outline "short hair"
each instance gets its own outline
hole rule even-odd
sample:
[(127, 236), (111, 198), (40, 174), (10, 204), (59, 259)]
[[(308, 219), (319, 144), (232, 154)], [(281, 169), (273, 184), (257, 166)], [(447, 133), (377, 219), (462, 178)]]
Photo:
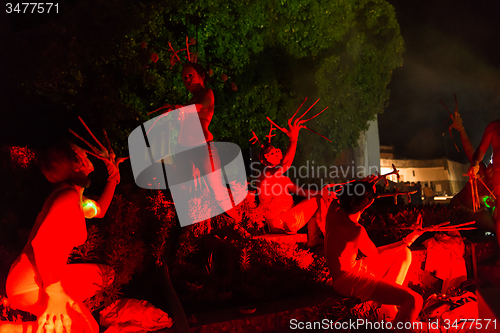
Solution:
[(354, 181), (343, 185), (338, 194), (340, 205), (343, 210), (349, 214), (354, 214), (364, 209), (370, 205), (373, 199), (375, 199), (377, 195), (373, 188), (373, 186), (370, 182), (364, 181)]
[(272, 165), (266, 160), (268, 159), (264, 156), (273, 149), (277, 149), (273, 146), (271, 145), (267, 145), (262, 148), (261, 149), (259, 153), (259, 159), (262, 164), (266, 166)]
[(49, 148), (39, 152), (38, 163), (41, 171), (50, 183), (57, 183), (65, 181), (71, 178), (73, 174), (73, 163), (78, 161), (76, 152), (72, 148), (73, 143), (68, 140), (61, 139)]

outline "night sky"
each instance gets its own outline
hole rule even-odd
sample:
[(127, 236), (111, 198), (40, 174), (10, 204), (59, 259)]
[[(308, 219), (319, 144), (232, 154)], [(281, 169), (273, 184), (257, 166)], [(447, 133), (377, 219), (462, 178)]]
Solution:
[[(465, 160), (464, 154), (456, 152), (448, 133), (448, 125), (443, 124), (447, 117), (447, 112), (438, 100), (442, 99), (452, 111), (454, 107), (453, 92), (457, 94), (459, 106), (467, 132), (474, 146), (478, 144), (488, 122), (499, 118), (500, 100), (497, 93), (500, 89), (500, 45), (500, 26), (498, 17), (500, 13), (500, 1), (482, 0), (388, 0), (396, 8), (396, 14), (405, 43), (404, 65), (394, 71), (390, 86), (391, 96), (388, 106), (379, 118), (380, 141), (382, 145), (394, 145), (397, 158), (439, 158), (446, 155), (455, 160)], [(29, 65), (29, 54), (21, 53), (10, 44), (19, 32), (12, 33), (5, 12), (0, 13), (0, 110), (3, 115), (1, 130), (6, 134), (5, 127), (9, 127), (5, 119), (5, 110), (9, 110), (9, 105), (16, 102), (11, 96), (9, 82), (16, 66)], [(42, 115), (30, 115), (31, 110), (26, 110), (26, 120), (33, 119), (44, 120)], [(459, 134), (454, 131), (456, 143), (460, 146)]]
[[(448, 133), (448, 127), (451, 121), (443, 125), (448, 113), (438, 100), (441, 99), (452, 112), (455, 106), (453, 93), (457, 93), (458, 107), (464, 121), (464, 125), (473, 145), (477, 148), (487, 123), (499, 118), (500, 104), (500, 48), (498, 44), (500, 40), (500, 1), (426, 0), (388, 0), (396, 8), (396, 14), (405, 43), (404, 65), (394, 71), (390, 86), (391, 94), (389, 105), (379, 117), (380, 140), (382, 145), (394, 145), (397, 158), (441, 158), (446, 154), (454, 160), (466, 160), (464, 153), (457, 153)], [(461, 148), (459, 133), (454, 131), (456, 144)]]

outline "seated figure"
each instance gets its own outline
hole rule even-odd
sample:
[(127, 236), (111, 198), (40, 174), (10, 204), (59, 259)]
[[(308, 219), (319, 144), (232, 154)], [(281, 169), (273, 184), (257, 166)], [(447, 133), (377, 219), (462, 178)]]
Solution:
[[(417, 293), (402, 286), (411, 262), (411, 252), (408, 247), (424, 232), (419, 227), (401, 241), (380, 247), (376, 247), (369, 237), (364, 227), (359, 224), (360, 217), (364, 210), (369, 207), (377, 196), (371, 183), (367, 181), (355, 181), (344, 185), (338, 194), (338, 200), (334, 200), (330, 205), (326, 218), (325, 249), (325, 258), (331, 274), (335, 291), (343, 296), (356, 297), (364, 301), (371, 300), (382, 305), (382, 311), (396, 322), (412, 322), (416, 320), (423, 303), (422, 297)], [(399, 312), (395, 306), (400, 306)], [(359, 251), (362, 255), (360, 259)]]
[[(259, 157), (264, 168), (257, 180), (258, 194), (260, 202), (268, 207), (265, 219), (271, 233), (295, 233), (308, 223), (308, 246), (313, 247), (322, 243), (320, 230), (324, 232), (324, 217), (327, 207), (328, 188), (321, 191), (315, 191), (302, 188), (293, 183), (285, 173), (291, 166), (295, 155), (299, 132), (304, 127), (300, 118), (289, 122), (289, 129), (285, 131), (290, 141), (284, 157), (281, 150), (270, 145), (261, 149)], [(294, 206), (293, 194), (308, 198)]]
[[(82, 303), (87, 298), (92, 296), (104, 285), (112, 280), (112, 275), (108, 281), (103, 281), (105, 266), (93, 264), (67, 264), (72, 249), (84, 243), (87, 237), (85, 217), (90, 217), (85, 212), (83, 191), (91, 183), (87, 177), (94, 169), (92, 162), (87, 157), (86, 151), (79, 147), (66, 141), (61, 141), (39, 157), (39, 162), (42, 172), (49, 181), (57, 185), (45, 202), (41, 211), (38, 215), (26, 245), (18, 258), (12, 265), (7, 278), (6, 287), (7, 295), (13, 309), (26, 311), (38, 317), (38, 323), (19, 323), (0, 322), (0, 332), (66, 332), (88, 332), (97, 333), (99, 329), (96, 321)], [(118, 165), (122, 159), (115, 161), (114, 154), (109, 154), (113, 156), (100, 157), (106, 164), (109, 175), (107, 183), (101, 196), (97, 201), (96, 217), (103, 217), (109, 207), (116, 186), (120, 179)]]

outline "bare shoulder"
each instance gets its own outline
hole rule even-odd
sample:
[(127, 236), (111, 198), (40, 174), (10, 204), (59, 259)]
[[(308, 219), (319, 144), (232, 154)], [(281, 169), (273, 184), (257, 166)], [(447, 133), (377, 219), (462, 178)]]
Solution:
[(78, 191), (74, 188), (70, 187), (59, 191), (54, 199), (54, 205), (57, 204), (78, 203), (79, 203), (80, 199), (80, 195)]
[(486, 131), (491, 132), (497, 132), (497, 134), (500, 130), (500, 119), (493, 121), (489, 123), (486, 129)]
[(213, 90), (209, 88), (205, 88), (200, 97), (201, 98), (205, 98), (212, 99), (213, 101), (214, 97)]

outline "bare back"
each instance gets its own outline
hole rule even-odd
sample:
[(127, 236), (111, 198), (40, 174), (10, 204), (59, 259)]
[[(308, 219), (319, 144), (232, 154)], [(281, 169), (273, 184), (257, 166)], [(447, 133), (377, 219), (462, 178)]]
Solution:
[(359, 246), (359, 242), (363, 237), (364, 228), (360, 225), (351, 221), (348, 214), (341, 209), (337, 203), (332, 202), (328, 211), (326, 218), (325, 247), (325, 258), (331, 275), (334, 280), (340, 276), (344, 272), (350, 271), (357, 263), (356, 259), (358, 254)]

